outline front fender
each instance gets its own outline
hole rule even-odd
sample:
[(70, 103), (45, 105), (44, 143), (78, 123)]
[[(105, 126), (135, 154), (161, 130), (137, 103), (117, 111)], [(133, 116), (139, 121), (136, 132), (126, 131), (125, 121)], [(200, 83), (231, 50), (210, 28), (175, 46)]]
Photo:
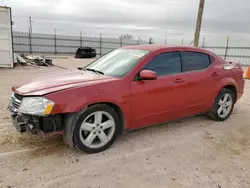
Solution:
[(51, 113), (53, 114), (64, 113), (70, 113), (77, 112), (85, 108), (86, 106), (97, 103), (112, 103), (120, 107), (128, 103), (126, 103), (125, 99), (122, 98), (122, 96), (116, 95), (110, 92), (101, 90), (89, 90), (87, 91), (80, 88), (76, 89), (68, 90), (66, 90), (58, 92), (52, 93), (46, 96), (48, 98), (55, 102), (56, 104), (53, 109)]
[(83, 96), (81, 95), (73, 99), (72, 98), (72, 102), (69, 102), (65, 108), (64, 111), (69, 112), (77, 112), (81, 110), (90, 105), (98, 103), (111, 103), (117, 106), (121, 107), (123, 105), (121, 104), (126, 104), (125, 100), (120, 97), (121, 96), (116, 96), (112, 93), (111, 92), (97, 89), (96, 89), (91, 92), (89, 91), (88, 95)]

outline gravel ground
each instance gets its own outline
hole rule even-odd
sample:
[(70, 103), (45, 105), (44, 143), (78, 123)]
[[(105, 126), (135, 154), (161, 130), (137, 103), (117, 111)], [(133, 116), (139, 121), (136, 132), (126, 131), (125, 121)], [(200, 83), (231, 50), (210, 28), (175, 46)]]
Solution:
[[(168, 188), (186, 187), (191, 188), (197, 187), (218, 188), (250, 188), (250, 131), (249, 127), (250, 115), (250, 81), (246, 81), (245, 94), (237, 104), (231, 117), (226, 122), (214, 122), (203, 116), (198, 116), (159, 126), (149, 127), (121, 135), (111, 148), (101, 153), (89, 155), (67, 148), (63, 143), (61, 136), (55, 136), (42, 140), (33, 136), (17, 133), (12, 125), (5, 109), (9, 100), (10, 88), (22, 80), (34, 77), (40, 73), (51, 71), (61, 71), (58, 67), (49, 68), (17, 67), (13, 69), (0, 69), (0, 148), (0, 187), (7, 188), (23, 187), (62, 188), (105, 188), (130, 187), (143, 188), (147, 187)], [(67, 59), (56, 59), (53, 63), (65, 67), (76, 67), (87, 63), (92, 60), (77, 60), (71, 58)]]

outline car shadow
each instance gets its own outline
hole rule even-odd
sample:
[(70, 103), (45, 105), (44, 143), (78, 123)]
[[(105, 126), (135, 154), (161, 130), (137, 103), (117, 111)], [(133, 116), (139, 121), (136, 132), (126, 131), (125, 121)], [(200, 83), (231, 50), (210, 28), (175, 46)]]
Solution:
[[(25, 134), (16, 133), (10, 137), (10, 134), (6, 140), (1, 136), (0, 142), (0, 146), (2, 151), (8, 151), (6, 152), (13, 151), (23, 149), (28, 149), (28, 153), (30, 158), (38, 158), (36, 157), (55, 155), (62, 156), (67, 154), (76, 156), (87, 155), (75, 149), (71, 149), (64, 144), (63, 140), (62, 135), (57, 135), (49, 137), (42, 139), (36, 136)], [(158, 125), (150, 126), (142, 128), (129, 131), (124, 134), (119, 136), (115, 143), (112, 147), (112, 152), (117, 148), (124, 147), (124, 144), (133, 142), (134, 144), (138, 140), (138, 136), (142, 136), (145, 138), (149, 138), (153, 136), (155, 137), (165, 131), (168, 134), (173, 134), (171, 133), (179, 129), (183, 129), (185, 127), (195, 126), (196, 127), (203, 127), (205, 128), (214, 123), (214, 121), (209, 119), (203, 115), (199, 115), (183, 119), (162, 124)], [(9, 146), (5, 149), (4, 146)], [(102, 154), (106, 152), (105, 150)]]

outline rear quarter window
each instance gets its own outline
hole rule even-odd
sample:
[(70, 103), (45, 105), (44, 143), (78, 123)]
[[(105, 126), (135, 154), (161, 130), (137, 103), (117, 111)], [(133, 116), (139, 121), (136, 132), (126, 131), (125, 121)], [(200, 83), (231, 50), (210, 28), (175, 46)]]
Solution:
[(214, 63), (215, 59), (214, 57), (210, 55), (209, 57), (210, 59), (210, 64)]
[(190, 71), (201, 70), (207, 68), (210, 64), (210, 56), (207, 54), (196, 52), (183, 52), (182, 55), (183, 62), (182, 67), (182, 71), (185, 72)]

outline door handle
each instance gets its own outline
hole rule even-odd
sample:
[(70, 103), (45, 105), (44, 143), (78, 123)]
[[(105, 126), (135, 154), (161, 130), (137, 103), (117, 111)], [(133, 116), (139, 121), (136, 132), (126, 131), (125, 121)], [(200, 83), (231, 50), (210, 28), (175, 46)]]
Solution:
[(217, 72), (214, 72), (210, 75), (215, 76), (217, 76), (221, 74)]
[(184, 80), (180, 78), (176, 78), (176, 79), (172, 81), (175, 83), (181, 83), (185, 81), (186, 80)]

